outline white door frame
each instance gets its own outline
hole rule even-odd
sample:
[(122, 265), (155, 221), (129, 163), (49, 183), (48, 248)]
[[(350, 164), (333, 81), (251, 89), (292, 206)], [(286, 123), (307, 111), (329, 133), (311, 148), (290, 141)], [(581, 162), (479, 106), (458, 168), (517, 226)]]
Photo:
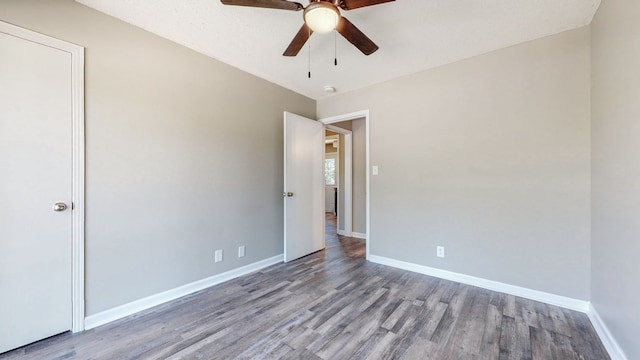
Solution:
[(72, 165), (73, 169), (72, 180), (72, 290), (71, 298), (72, 314), (72, 332), (84, 331), (85, 308), (84, 297), (85, 284), (84, 279), (84, 258), (85, 254), (84, 247), (85, 177), (84, 98), (84, 48), (80, 46), (25, 29), (0, 21), (0, 32), (29, 41), (70, 53), (72, 65), (72, 133), (73, 144)]
[[(320, 119), (319, 121), (326, 125), (339, 122), (365, 118), (365, 135), (366, 143), (365, 141), (366, 164), (366, 184), (365, 188), (366, 196), (366, 213), (365, 217), (366, 223), (366, 232), (365, 236), (366, 248), (366, 259), (369, 260), (370, 256), (370, 244), (371, 240), (370, 225), (370, 123), (370, 118), (369, 109)], [(346, 170), (346, 163), (345, 168)], [(345, 206), (346, 208), (346, 201)]]
[(340, 188), (340, 184), (338, 180), (338, 199), (344, 198), (344, 210), (342, 213), (338, 212), (338, 224), (340, 219), (343, 219), (344, 227), (344, 231), (342, 231), (336, 226), (337, 234), (345, 236), (352, 236), (352, 184), (352, 131), (331, 125), (325, 125), (325, 128), (333, 132), (344, 135), (344, 144), (339, 143), (339, 149), (344, 149), (344, 183), (342, 189)]

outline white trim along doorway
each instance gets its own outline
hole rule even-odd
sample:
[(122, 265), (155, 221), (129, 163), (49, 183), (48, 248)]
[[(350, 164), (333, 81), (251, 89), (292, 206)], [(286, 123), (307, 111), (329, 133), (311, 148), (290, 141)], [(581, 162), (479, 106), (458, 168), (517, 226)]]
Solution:
[(71, 68), (72, 124), (72, 202), (71, 206), (72, 212), (72, 287), (71, 301), (72, 311), (71, 331), (76, 332), (84, 330), (85, 310), (84, 294), (85, 286), (84, 276), (85, 270), (84, 216), (85, 210), (85, 144), (84, 121), (84, 48), (70, 43), (0, 21), (0, 32), (19, 38), (66, 52), (70, 55)]
[[(352, 190), (351, 186), (352, 168), (353, 165), (351, 160), (352, 154), (352, 140), (350, 131), (330, 125), (336, 123), (346, 121), (361, 119), (365, 119), (365, 130), (366, 174), (366, 183), (365, 187), (366, 197), (366, 234), (365, 238), (366, 244), (366, 259), (369, 260), (370, 254), (370, 243), (371, 241), (370, 228), (370, 137), (369, 110), (364, 110), (320, 119), (319, 121), (324, 124), (327, 129), (338, 133), (345, 134), (345, 174), (345, 187), (344, 191), (345, 199), (345, 209), (344, 213), (345, 235), (351, 236), (352, 232)], [(347, 173), (349, 177), (347, 181)]]

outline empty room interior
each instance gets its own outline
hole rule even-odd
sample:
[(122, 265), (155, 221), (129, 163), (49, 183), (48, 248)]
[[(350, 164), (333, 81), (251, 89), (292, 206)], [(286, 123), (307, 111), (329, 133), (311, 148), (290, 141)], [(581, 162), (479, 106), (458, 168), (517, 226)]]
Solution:
[[(0, 213), (0, 358), (13, 359), (199, 359), (640, 359), (640, 41), (640, 2), (617, 0), (519, 1), (373, 0), (313, 1), (245, 0), (0, 0), (0, 193), (7, 202)], [(339, 14), (329, 32), (311, 30), (310, 15), (319, 9)], [(336, 177), (327, 183), (324, 157), (331, 158)]]

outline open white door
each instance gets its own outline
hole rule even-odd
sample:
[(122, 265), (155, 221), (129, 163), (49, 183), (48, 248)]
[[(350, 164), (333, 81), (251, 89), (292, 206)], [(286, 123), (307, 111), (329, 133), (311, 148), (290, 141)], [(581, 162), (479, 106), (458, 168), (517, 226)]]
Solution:
[(324, 155), (324, 125), (319, 122), (290, 113), (284, 112), (284, 119), (284, 261), (288, 262), (320, 250), (325, 247), (324, 238), (324, 175), (323, 169)]

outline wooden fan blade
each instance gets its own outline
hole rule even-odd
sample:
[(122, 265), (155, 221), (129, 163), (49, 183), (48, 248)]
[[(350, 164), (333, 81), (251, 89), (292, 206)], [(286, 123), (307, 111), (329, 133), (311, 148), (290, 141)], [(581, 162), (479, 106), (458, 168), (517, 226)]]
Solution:
[(342, 9), (346, 10), (350, 10), (363, 7), (375, 5), (390, 2), (396, 0), (340, 0), (339, 5)]
[(369, 55), (377, 51), (379, 47), (354, 25), (348, 20), (344, 17), (341, 17), (336, 28), (339, 33), (362, 52), (366, 55)]
[(246, 6), (254, 7), (267, 8), (289, 10), (297, 11), (305, 9), (303, 5), (299, 3), (282, 0), (221, 0), (221, 3), (225, 5)]
[(312, 32), (309, 27), (305, 23), (303, 25), (293, 39), (283, 54), (283, 56), (296, 56), (302, 48), (309, 38)]

